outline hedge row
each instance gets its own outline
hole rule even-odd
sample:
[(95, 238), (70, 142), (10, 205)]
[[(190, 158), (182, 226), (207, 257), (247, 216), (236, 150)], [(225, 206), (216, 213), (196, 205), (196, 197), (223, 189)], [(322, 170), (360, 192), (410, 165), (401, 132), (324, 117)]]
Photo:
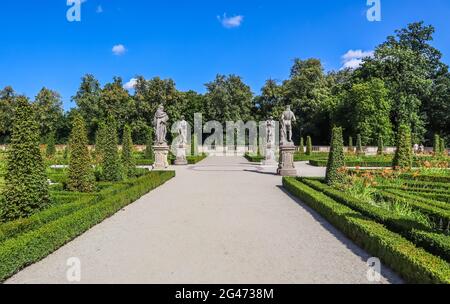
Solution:
[(450, 203), (450, 193), (448, 194), (442, 194), (430, 192), (421, 192), (413, 191), (408, 193), (419, 195), (424, 198), (434, 200), (443, 202)]
[[(392, 163), (390, 162), (371, 161), (363, 162), (358, 162), (346, 161), (345, 163), (346, 167), (363, 167), (367, 168), (386, 167), (392, 167)], [(328, 162), (327, 160), (310, 160), (309, 163), (311, 166), (320, 167), (326, 167)]]
[(436, 238), (432, 230), (432, 227), (427, 226), (419, 222), (396, 215), (389, 211), (370, 204), (365, 203), (342, 192), (326, 185), (319, 181), (307, 179), (300, 179), (304, 184), (316, 190), (321, 192), (340, 203), (356, 211), (361, 213), (379, 223), (384, 225), (391, 230), (401, 234), (402, 235), (416, 244), (417, 238), (416, 231), (423, 231), (420, 236), (421, 246), (430, 252), (439, 256), (448, 261), (450, 261), (450, 238), (447, 237), (445, 242), (442, 242), (442, 238)]
[(247, 153), (243, 156), (250, 162), (258, 163), (261, 162), (265, 159), (263, 156), (257, 155), (252, 155), (248, 153)]
[(401, 190), (388, 189), (383, 191), (383, 193), (389, 193), (398, 196), (399, 198), (408, 199), (408, 204), (413, 207), (417, 204), (417, 209), (421, 211), (423, 207), (423, 213), (434, 214), (436, 207), (440, 211), (445, 211), (450, 212), (450, 204), (442, 201), (436, 200), (432, 200), (425, 198), (420, 194), (419, 195)]
[(140, 198), (140, 197), (174, 177), (175, 173), (171, 171), (165, 172), (153, 172), (148, 175), (133, 181), (126, 190), (104, 198), (96, 203), (90, 202), (86, 206), (66, 216), (57, 217), (52, 221), (40, 227), (6, 240), (0, 244), (0, 282), (5, 280), (27, 266), (40, 260), (102, 221), (111, 216), (124, 207)]
[(406, 174), (402, 174), (401, 177), (403, 179), (421, 181), (431, 182), (436, 183), (434, 182), (441, 183), (450, 183), (450, 176), (444, 176), (424, 175), (419, 175), (408, 173)]
[(290, 192), (319, 213), (356, 243), (373, 255), (378, 257), (388, 266), (399, 273), (405, 280), (411, 283), (450, 283), (450, 264), (420, 248), (418, 248), (412, 243), (396, 233), (389, 230), (382, 225), (374, 221), (368, 217), (344, 205), (337, 202), (324, 194), (309, 187), (305, 184), (294, 178), (283, 178), (283, 185)]

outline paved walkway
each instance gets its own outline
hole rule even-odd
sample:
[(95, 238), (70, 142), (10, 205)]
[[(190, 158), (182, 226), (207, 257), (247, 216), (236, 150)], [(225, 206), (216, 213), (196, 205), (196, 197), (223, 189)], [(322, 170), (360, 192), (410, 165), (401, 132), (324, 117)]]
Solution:
[[(177, 168), (177, 177), (60, 249), (42, 261), (29, 267), (12, 278), (6, 283), (66, 283), (67, 259), (77, 257), (81, 262), (81, 283), (310, 283), (368, 283), (366, 278), (368, 254), (356, 246), (309, 208), (289, 196), (281, 187), (281, 178), (273, 174), (275, 168), (262, 168), (239, 157), (210, 157), (198, 165)], [(303, 163), (298, 163), (299, 172), (304, 175), (320, 176), (324, 174), (323, 168), (310, 167)], [(384, 267), (382, 283), (401, 282), (397, 276)]]

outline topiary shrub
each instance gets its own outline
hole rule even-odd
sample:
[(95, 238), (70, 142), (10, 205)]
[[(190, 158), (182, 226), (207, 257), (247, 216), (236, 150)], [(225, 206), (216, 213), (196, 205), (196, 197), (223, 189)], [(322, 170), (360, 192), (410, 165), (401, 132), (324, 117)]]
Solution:
[(343, 146), (344, 146), (343, 139), (343, 135), (342, 128), (334, 127), (332, 132), (331, 147), (327, 166), (326, 175), (326, 183), (331, 186), (338, 184), (344, 181), (345, 176), (345, 172), (342, 170), (345, 166), (345, 158)]
[(147, 159), (152, 160), (154, 159), (154, 155), (153, 144), (154, 146), (153, 139), (153, 129), (149, 128), (149, 129), (146, 136), (146, 148), (144, 152), (144, 158)]
[(196, 156), (199, 154), (198, 147), (198, 139), (197, 134), (193, 134), (191, 146), (191, 155)]
[(47, 140), (46, 155), (48, 158), (52, 158), (56, 153), (56, 136), (55, 132), (51, 132), (48, 136)]
[(312, 147), (312, 139), (309, 135), (307, 138), (306, 154), (307, 155), (309, 156), (312, 155), (313, 148)]
[(305, 138), (301, 137), (299, 147), (299, 152), (301, 155), (305, 154), (305, 150), (304, 139)]
[(437, 134), (434, 135), (433, 150), (435, 155), (438, 156), (440, 155), (441, 141), (440, 136)]
[(105, 140), (103, 149), (102, 154), (103, 154), (103, 158), (101, 162), (102, 175), (102, 179), (106, 181), (118, 181), (122, 180), (122, 173), (118, 150), (118, 144), (117, 127), (114, 117), (110, 116), (107, 121), (106, 128)]
[(98, 162), (101, 162), (103, 158), (105, 148), (107, 139), (106, 140), (107, 134), (107, 130), (105, 122), (101, 121), (100, 123), (99, 121), (98, 128), (96, 134), (96, 135), (95, 156)]
[(393, 161), (393, 169), (404, 169), (411, 168), (413, 162), (412, 139), (411, 129), (407, 124), (402, 124), (399, 128), (397, 139), (397, 149)]
[(95, 179), (88, 147), (88, 140), (86, 128), (84, 120), (80, 114), (76, 114), (73, 120), (73, 125), (69, 141), (70, 151), (71, 151), (69, 161), (67, 184), (67, 190), (75, 192), (91, 192), (95, 190)]
[(360, 134), (357, 135), (356, 154), (357, 153), (359, 155), (364, 154), (364, 152), (362, 144), (362, 139)]
[(0, 221), (8, 221), (27, 217), (47, 206), (50, 203), (49, 188), (46, 172), (39, 145), (40, 139), (39, 125), (37, 121), (31, 105), (26, 97), (18, 97), (12, 132), (11, 141), (7, 157), (6, 174), (5, 176), (4, 199), (0, 201)]
[(133, 158), (133, 145), (132, 138), (131, 129), (129, 125), (126, 125), (124, 128), (122, 140), (122, 166), (124, 175), (128, 178), (134, 177), (135, 175), (136, 167), (135, 162)]
[(354, 146), (353, 137), (350, 136), (349, 139), (349, 143), (348, 152), (350, 153), (354, 153), (355, 149), (354, 151)]
[(383, 155), (384, 153), (384, 144), (383, 137), (381, 136), (379, 136), (378, 141), (378, 147), (377, 154), (379, 155)]
[(443, 156), (447, 156), (446, 145), (445, 140), (446, 139), (442, 138), (440, 140), (440, 154)]

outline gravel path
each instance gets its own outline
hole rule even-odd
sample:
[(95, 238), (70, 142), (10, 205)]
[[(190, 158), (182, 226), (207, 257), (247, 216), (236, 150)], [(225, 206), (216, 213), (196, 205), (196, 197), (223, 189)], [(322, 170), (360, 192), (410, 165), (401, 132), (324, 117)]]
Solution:
[[(10, 279), (7, 283), (66, 283), (67, 260), (73, 256), (81, 260), (81, 283), (313, 283), (368, 283), (366, 261), (370, 256), (355, 245), (310, 209), (287, 194), (281, 187), (281, 178), (273, 174), (275, 168), (263, 168), (240, 157), (210, 157), (198, 165), (177, 168), (177, 177), (126, 208), (60, 249), (42, 261), (29, 267)], [(303, 163), (298, 163), (299, 174), (311, 176), (322, 176), (325, 169), (311, 167)], [(400, 279), (388, 269), (382, 267), (382, 283), (401, 283)]]

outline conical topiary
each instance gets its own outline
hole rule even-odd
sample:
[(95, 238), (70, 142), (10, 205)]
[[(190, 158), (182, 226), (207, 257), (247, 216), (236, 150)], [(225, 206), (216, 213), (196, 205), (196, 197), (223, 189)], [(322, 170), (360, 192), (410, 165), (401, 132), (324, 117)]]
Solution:
[(445, 139), (443, 138), (441, 138), (440, 143), (440, 152), (441, 156), (447, 156), (446, 146)]
[(126, 125), (124, 128), (122, 140), (122, 166), (124, 175), (129, 178), (135, 176), (136, 167), (135, 162), (133, 156), (133, 145), (132, 138), (131, 129), (129, 125)]
[(48, 179), (47, 180), (46, 172), (39, 145), (40, 139), (39, 125), (37, 121), (31, 105), (26, 97), (18, 97), (11, 138), (7, 159), (5, 181), (5, 185), (3, 193), (4, 199), (0, 201), (0, 221), (8, 221), (27, 217), (47, 206), (50, 202)]
[(146, 148), (144, 152), (144, 158), (147, 159), (152, 160), (154, 159), (154, 155), (153, 146), (154, 145), (153, 140), (153, 129), (149, 128), (148, 132), (146, 134)]
[(302, 156), (305, 152), (304, 139), (305, 138), (301, 137), (300, 142), (299, 151), (301, 155), (302, 153)]
[(378, 141), (378, 147), (377, 154), (379, 155), (383, 155), (384, 153), (384, 144), (383, 137), (381, 136), (379, 136)]
[(406, 124), (402, 124), (399, 128), (397, 139), (397, 149), (393, 161), (393, 169), (404, 169), (411, 168), (413, 160), (412, 143), (412, 136), (410, 127)]
[(440, 152), (441, 144), (441, 140), (439, 135), (437, 134), (434, 135), (433, 149), (435, 156), (439, 156), (441, 151)]
[(67, 185), (68, 191), (81, 192), (91, 192), (95, 190), (95, 179), (91, 162), (91, 158), (89, 153), (87, 132), (84, 120), (80, 114), (76, 114), (73, 120), (73, 125), (69, 141), (70, 151)]
[(191, 145), (191, 154), (194, 156), (198, 156), (199, 152), (198, 149), (198, 139), (197, 134), (193, 134), (193, 137)]
[(107, 128), (105, 122), (101, 121), (100, 123), (99, 121), (96, 137), (95, 154), (97, 161), (101, 162), (103, 158), (104, 154), (105, 147), (107, 139), (106, 140), (107, 134)]
[(312, 144), (312, 139), (309, 135), (307, 138), (307, 139), (306, 155), (310, 156), (311, 154), (312, 156), (312, 149), (313, 151)]
[(326, 175), (326, 183), (331, 186), (338, 184), (344, 181), (345, 176), (345, 172), (343, 169), (345, 166), (345, 162), (343, 136), (342, 128), (338, 127), (334, 127), (332, 133), (330, 152), (327, 166)]
[(364, 153), (362, 143), (362, 139), (360, 134), (357, 135), (356, 152), (359, 156), (360, 155)]
[(55, 155), (56, 151), (56, 136), (55, 132), (51, 132), (48, 136), (47, 140), (46, 155), (49, 158), (53, 157)]
[(102, 172), (102, 176), (105, 181), (118, 181), (122, 180), (122, 174), (120, 160), (118, 150), (118, 143), (117, 128), (115, 120), (111, 115), (107, 121), (104, 147), (102, 152), (103, 154), (103, 158), (101, 164)]
[(354, 153), (354, 146), (353, 137), (350, 136), (349, 139), (349, 143), (348, 152), (350, 153)]

